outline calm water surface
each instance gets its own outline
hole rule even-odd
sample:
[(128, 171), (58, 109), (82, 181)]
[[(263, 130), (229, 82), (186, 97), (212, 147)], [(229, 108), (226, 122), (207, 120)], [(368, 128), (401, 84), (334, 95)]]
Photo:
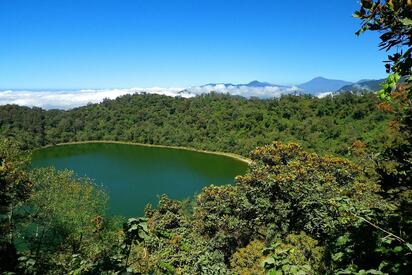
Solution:
[(211, 184), (218, 185), (234, 183), (234, 177), (245, 173), (247, 165), (243, 162), (228, 157), (176, 149), (119, 144), (108, 144), (98, 143), (94, 144), (81, 144), (52, 147), (33, 152), (32, 167), (42, 167), (53, 166), (59, 169), (70, 169), (75, 171), (80, 178), (85, 176), (94, 179), (97, 184), (102, 184), (110, 196), (109, 207), (110, 213), (116, 215), (131, 216), (142, 215), (144, 207), (147, 203), (157, 204), (158, 195), (165, 194), (174, 199), (180, 199), (189, 198), (200, 191), (203, 187)]

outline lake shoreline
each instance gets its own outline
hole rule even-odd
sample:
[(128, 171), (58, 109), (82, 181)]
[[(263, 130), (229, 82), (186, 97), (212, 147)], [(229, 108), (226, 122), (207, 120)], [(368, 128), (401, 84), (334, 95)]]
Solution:
[(109, 144), (118, 144), (131, 145), (148, 147), (165, 148), (189, 151), (203, 153), (216, 155), (229, 157), (245, 163), (249, 165), (253, 162), (251, 160), (238, 154), (216, 151), (203, 150), (190, 147), (170, 146), (167, 145), (149, 144), (132, 142), (122, 141), (98, 140), (92, 140), (88, 141), (82, 141), (70, 142), (60, 143), (52, 145), (46, 145), (41, 148), (46, 148), (58, 146), (72, 145), (81, 144), (94, 144), (98, 143)]

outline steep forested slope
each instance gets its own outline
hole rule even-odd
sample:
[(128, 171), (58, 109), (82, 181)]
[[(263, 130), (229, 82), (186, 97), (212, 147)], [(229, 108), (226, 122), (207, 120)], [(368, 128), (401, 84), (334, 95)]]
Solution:
[(46, 111), (38, 108), (30, 108), (11, 105), (0, 107), (0, 131), (3, 136), (14, 136), (29, 147), (35, 147), (51, 144), (74, 141), (99, 140), (113, 140), (166, 145), (187, 146), (202, 149), (225, 151), (246, 155), (257, 146), (267, 144), (274, 140), (285, 141), (298, 141), (306, 148), (319, 152), (346, 155), (353, 142), (359, 140), (366, 144), (372, 149), (380, 147), (385, 139), (389, 115), (376, 109), (378, 100), (374, 94), (357, 94), (345, 93), (320, 99), (308, 96), (285, 96), (278, 99), (263, 100), (243, 98), (213, 93), (189, 99), (154, 95), (127, 95), (114, 100), (106, 100), (102, 103), (87, 106), (67, 111), (55, 110)]

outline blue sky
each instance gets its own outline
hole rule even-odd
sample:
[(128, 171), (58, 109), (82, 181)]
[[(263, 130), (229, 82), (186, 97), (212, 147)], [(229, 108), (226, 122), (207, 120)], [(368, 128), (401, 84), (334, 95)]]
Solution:
[(371, 33), (357, 38), (354, 34), (360, 22), (350, 16), (358, 6), (357, 0), (280, 1), (274, 0), (75, 0), (0, 0), (0, 89), (59, 89), (145, 87), (183, 87), (214, 82), (244, 83), (255, 79), (281, 84), (297, 84), (317, 76), (354, 81), (366, 78), (381, 78), (386, 75), (382, 62), (386, 57), (385, 53), (377, 51), (378, 37)]

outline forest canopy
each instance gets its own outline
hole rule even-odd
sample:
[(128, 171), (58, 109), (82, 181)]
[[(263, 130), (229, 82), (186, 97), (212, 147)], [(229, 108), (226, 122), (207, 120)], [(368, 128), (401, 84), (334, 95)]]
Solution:
[[(378, 1), (362, 0), (360, 8), (354, 15), (363, 22), (358, 34), (368, 30), (381, 32), (381, 48), (396, 51), (389, 54), (386, 68), (389, 75), (378, 95), (371, 93), (344, 93), (321, 98), (306, 96), (288, 96), (268, 100), (248, 99), (213, 93), (189, 99), (150, 95), (131, 95), (68, 111), (48, 110), (10, 105), (0, 107), (0, 272), (16, 274), (242, 274), (412, 274), (412, 162), (411, 137), (412, 97), (411, 52), (412, 2), (408, 0)], [(112, 140), (182, 146), (238, 153), (251, 158), (247, 174), (237, 176), (235, 185), (207, 186), (192, 200), (173, 200), (163, 194), (156, 205), (147, 205), (144, 217), (131, 217), (125, 220), (105, 214), (107, 196), (92, 180), (76, 178), (71, 171), (57, 171), (53, 168), (30, 169), (29, 149), (60, 143), (87, 140)]]
[(299, 96), (292, 95), (271, 99), (248, 99), (228, 95), (213, 93), (187, 99), (148, 94), (138, 95), (127, 95), (114, 100), (106, 100), (100, 104), (96, 104), (67, 111), (22, 107), (14, 105), (0, 106), (0, 129), (3, 136), (15, 138), (29, 148), (66, 142), (96, 140), (128, 141), (142, 143), (192, 147), (200, 149), (237, 153), (246, 156), (257, 146), (268, 144), (274, 140), (283, 141), (298, 141), (306, 148), (321, 153), (328, 153), (336, 155), (349, 155), (354, 142), (360, 142), (375, 152), (392, 137), (387, 126), (392, 114), (380, 111), (376, 107), (380, 102), (373, 93), (362, 93), (356, 94), (347, 92), (321, 98), (303, 95)]

